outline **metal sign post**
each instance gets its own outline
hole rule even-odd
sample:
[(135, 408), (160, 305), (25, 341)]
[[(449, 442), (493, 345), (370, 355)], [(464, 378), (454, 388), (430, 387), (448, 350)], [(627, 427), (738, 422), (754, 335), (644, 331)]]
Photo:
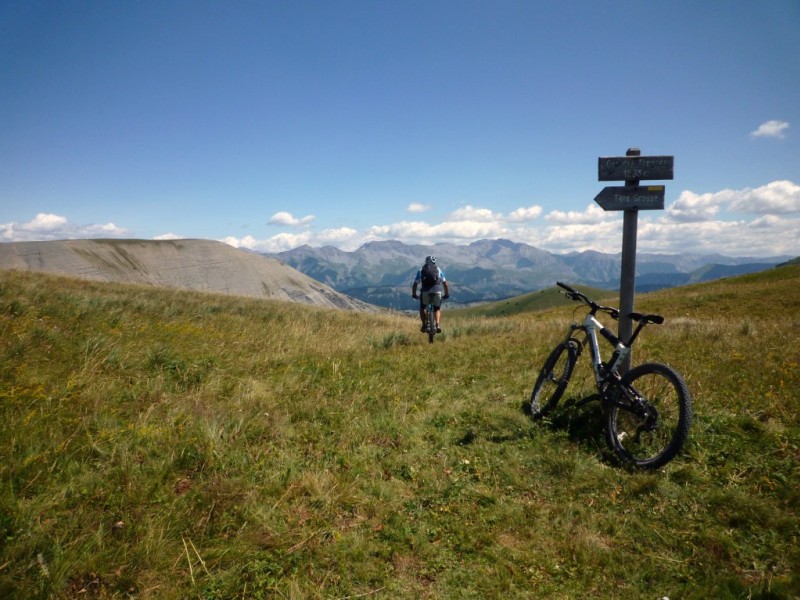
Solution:
[[(624, 180), (626, 186), (613, 186), (604, 188), (594, 199), (605, 210), (624, 210), (620, 286), (620, 311), (618, 337), (627, 343), (633, 331), (631, 320), (628, 315), (634, 311), (635, 280), (638, 210), (659, 210), (664, 208), (665, 186), (640, 186), (640, 180), (652, 180), (673, 179), (674, 156), (658, 156), (642, 157), (639, 148), (630, 148), (624, 157), (600, 157), (598, 161), (598, 181), (617, 181)], [(620, 370), (623, 374), (630, 369), (630, 353)]]

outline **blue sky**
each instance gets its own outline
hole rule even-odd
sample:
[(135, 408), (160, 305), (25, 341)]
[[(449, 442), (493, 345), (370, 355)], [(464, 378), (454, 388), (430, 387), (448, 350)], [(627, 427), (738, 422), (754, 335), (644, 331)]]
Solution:
[(603, 212), (592, 199), (607, 184), (597, 180), (597, 157), (623, 155), (629, 147), (640, 147), (643, 155), (674, 155), (676, 176), (666, 184), (665, 210), (639, 213), (639, 251), (720, 253), (741, 256), (800, 255), (800, 4), (797, 0), (529, 1), (136, 1), (3, 1), (0, 5), (0, 242), (95, 237), (215, 239), (261, 251), (279, 251), (305, 244), (353, 249), (370, 240), (399, 239), (408, 243), (466, 243), (483, 238), (508, 238), (555, 252), (621, 250), (622, 212)]

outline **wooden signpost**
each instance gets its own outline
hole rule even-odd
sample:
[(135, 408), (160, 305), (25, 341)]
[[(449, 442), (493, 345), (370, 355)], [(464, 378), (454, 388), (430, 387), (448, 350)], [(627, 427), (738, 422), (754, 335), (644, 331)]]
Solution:
[[(599, 181), (651, 180), (672, 180), (674, 171), (674, 156), (653, 156), (645, 157), (630, 154), (624, 157), (599, 157), (598, 162)], [(631, 149), (627, 152), (636, 151), (638, 149)]]
[(664, 205), (665, 186), (610, 186), (605, 188), (594, 199), (604, 210), (632, 210), (663, 209)]
[[(660, 185), (652, 186), (640, 186), (640, 180), (672, 180), (674, 173), (674, 156), (642, 156), (639, 148), (630, 148), (624, 157), (600, 157), (598, 161), (598, 181), (625, 181), (625, 186), (610, 186), (605, 188), (595, 197), (595, 201), (606, 211), (624, 210), (620, 287), (620, 301), (619, 338), (627, 343), (632, 333), (632, 322), (628, 315), (634, 311), (636, 246), (637, 240), (638, 210), (660, 210), (664, 208), (665, 187)], [(630, 354), (621, 369), (623, 373), (630, 369)]]

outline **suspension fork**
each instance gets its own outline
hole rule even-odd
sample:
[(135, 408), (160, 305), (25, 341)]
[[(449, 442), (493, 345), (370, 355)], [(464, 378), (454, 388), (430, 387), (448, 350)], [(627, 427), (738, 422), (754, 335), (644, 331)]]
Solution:
[[(576, 323), (572, 323), (565, 337), (562, 342), (564, 344), (571, 345), (575, 348), (576, 354), (576, 361), (580, 356), (588, 341), (588, 336), (584, 326)], [(582, 340), (575, 336), (575, 332), (580, 332), (584, 334), (584, 339)]]

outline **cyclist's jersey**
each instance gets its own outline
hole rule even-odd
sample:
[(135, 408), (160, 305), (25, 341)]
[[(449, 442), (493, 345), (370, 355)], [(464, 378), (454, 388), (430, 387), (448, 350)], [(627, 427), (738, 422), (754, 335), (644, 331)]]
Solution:
[[(438, 282), (427, 289), (423, 284), (420, 291), (424, 292), (438, 292), (443, 293), (444, 291), (443, 283), (446, 279), (444, 271), (440, 267), (439, 271), (440, 275)], [(420, 268), (417, 272), (414, 282), (416, 284), (421, 284), (422, 278)]]

